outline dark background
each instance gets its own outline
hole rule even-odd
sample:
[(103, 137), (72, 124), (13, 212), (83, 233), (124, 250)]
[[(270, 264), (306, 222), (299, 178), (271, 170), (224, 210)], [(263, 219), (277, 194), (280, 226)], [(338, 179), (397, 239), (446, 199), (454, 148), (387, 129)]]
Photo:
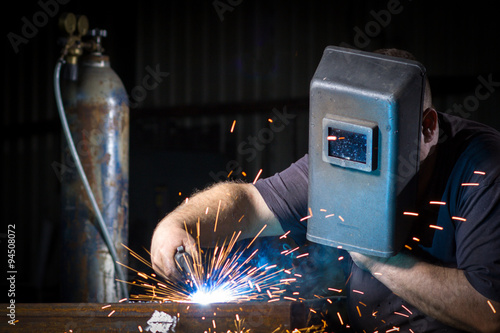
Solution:
[[(3, 52), (4, 56), (2, 100), (1, 211), (0, 249), (5, 255), (7, 224), (16, 224), (16, 302), (47, 302), (59, 300), (59, 259), (60, 185), (54, 163), (60, 160), (61, 133), (52, 86), (52, 75), (59, 53), (57, 19), (64, 11), (87, 15), (91, 26), (106, 29), (108, 33), (103, 45), (111, 59), (111, 66), (121, 78), (135, 106), (131, 110), (130, 155), (130, 246), (135, 250), (149, 248), (152, 231), (158, 220), (193, 191), (225, 177), (231, 169), (235, 169), (230, 178), (252, 181), (261, 168), (263, 178), (283, 169), (307, 152), (309, 83), (326, 45), (348, 45), (365, 51), (385, 47), (395, 47), (410, 50), (427, 67), (437, 110), (454, 113), (462, 105), (461, 116), (487, 123), (500, 130), (499, 86), (489, 86), (490, 96), (476, 104), (474, 97), (482, 78), (500, 83), (500, 27), (497, 10), (474, 2), (400, 1), (252, 1), (248, 0), (164, 1), (101, 1), (73, 0), (61, 2), (43, 0), (10, 2), (3, 10)], [(57, 3), (46, 23), (39, 25), (37, 33), (15, 49), (8, 38), (10, 32), (22, 36), (23, 16), (30, 22), (43, 8), (40, 3)], [(268, 120), (284, 110), (294, 116), (286, 126), (255, 146), (250, 139), (270, 127)], [(140, 98), (132, 93), (148, 73), (147, 67), (170, 73), (155, 88)], [(398, 12), (384, 17), (381, 11), (398, 2)], [(235, 119), (235, 133), (229, 131)], [(2, 253), (2, 267), (7, 263)], [(6, 286), (0, 293), (6, 297)]]

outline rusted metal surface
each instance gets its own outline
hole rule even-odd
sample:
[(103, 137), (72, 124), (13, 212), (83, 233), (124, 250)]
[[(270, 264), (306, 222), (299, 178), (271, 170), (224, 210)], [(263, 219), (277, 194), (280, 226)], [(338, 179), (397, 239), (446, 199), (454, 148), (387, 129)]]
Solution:
[[(127, 264), (127, 251), (121, 244), (128, 244), (128, 190), (129, 128), (129, 111), (126, 91), (120, 79), (110, 66), (108, 56), (93, 54), (84, 59), (78, 68), (77, 79), (70, 77), (63, 82), (63, 95), (66, 112), (73, 139), (87, 177), (106, 224), (107, 230), (113, 240), (120, 262)], [(102, 235), (89, 200), (68, 149), (63, 149), (63, 164), (66, 168), (61, 171), (62, 181), (62, 280), (63, 302), (116, 302), (121, 298), (116, 280), (114, 263)]]
[[(281, 327), (280, 333), (286, 329), (291, 330), (306, 327), (310, 311), (306, 304), (297, 302), (281, 302), (265, 302), (225, 303), (205, 305), (181, 303), (82, 303), (20, 304), (16, 306), (16, 331), (23, 332), (87, 332), (160, 332), (194, 333), (213, 332), (238, 332), (243, 328), (253, 333), (270, 333)], [(236, 326), (235, 322), (239, 317), (240, 327)]]

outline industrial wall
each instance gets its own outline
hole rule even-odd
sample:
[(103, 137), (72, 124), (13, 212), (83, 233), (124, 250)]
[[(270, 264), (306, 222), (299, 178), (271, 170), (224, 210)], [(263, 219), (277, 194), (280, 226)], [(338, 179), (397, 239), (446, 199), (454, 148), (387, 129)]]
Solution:
[(106, 29), (108, 34), (103, 43), (113, 67), (125, 84), (131, 103), (130, 164), (130, 245), (135, 249), (148, 248), (152, 231), (159, 219), (192, 192), (216, 181), (236, 179), (252, 182), (262, 168), (262, 178), (282, 169), (307, 152), (309, 83), (326, 45), (337, 45), (371, 51), (383, 47), (395, 47), (410, 50), (427, 67), (437, 109), (484, 122), (500, 130), (500, 45), (500, 25), (492, 8), (471, 3), (406, 0), (364, 1), (254, 1), (246, 0), (134, 1), (35, 0), (19, 2), (4, 10), (3, 53), (7, 56), (3, 66), (1, 179), (0, 240), (3, 265), (6, 261), (7, 224), (16, 225), (17, 302), (59, 301), (59, 255), (64, 249), (59, 247), (61, 149), (61, 131), (56, 109), (52, 84), (54, 66), (60, 53), (58, 18), (64, 12), (87, 15), (91, 26)]

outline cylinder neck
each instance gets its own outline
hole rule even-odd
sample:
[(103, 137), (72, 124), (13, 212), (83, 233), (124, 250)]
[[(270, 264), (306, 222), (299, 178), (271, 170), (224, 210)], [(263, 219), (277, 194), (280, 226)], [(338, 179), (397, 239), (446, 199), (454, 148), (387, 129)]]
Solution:
[(82, 60), (82, 65), (86, 66), (97, 67), (110, 67), (110, 65), (109, 56), (101, 54), (101, 53), (96, 52), (85, 56)]

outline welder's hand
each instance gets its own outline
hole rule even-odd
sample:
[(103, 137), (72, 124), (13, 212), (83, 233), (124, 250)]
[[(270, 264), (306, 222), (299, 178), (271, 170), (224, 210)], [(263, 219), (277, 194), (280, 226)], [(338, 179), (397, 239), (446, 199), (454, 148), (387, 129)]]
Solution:
[(195, 256), (197, 252), (194, 239), (188, 234), (184, 228), (179, 226), (175, 223), (168, 223), (172, 221), (163, 221), (157, 227), (153, 235), (151, 246), (151, 260), (153, 268), (157, 274), (169, 279), (172, 280), (181, 278), (180, 274), (175, 263), (174, 257), (179, 246), (184, 246), (185, 250), (193, 256)]

